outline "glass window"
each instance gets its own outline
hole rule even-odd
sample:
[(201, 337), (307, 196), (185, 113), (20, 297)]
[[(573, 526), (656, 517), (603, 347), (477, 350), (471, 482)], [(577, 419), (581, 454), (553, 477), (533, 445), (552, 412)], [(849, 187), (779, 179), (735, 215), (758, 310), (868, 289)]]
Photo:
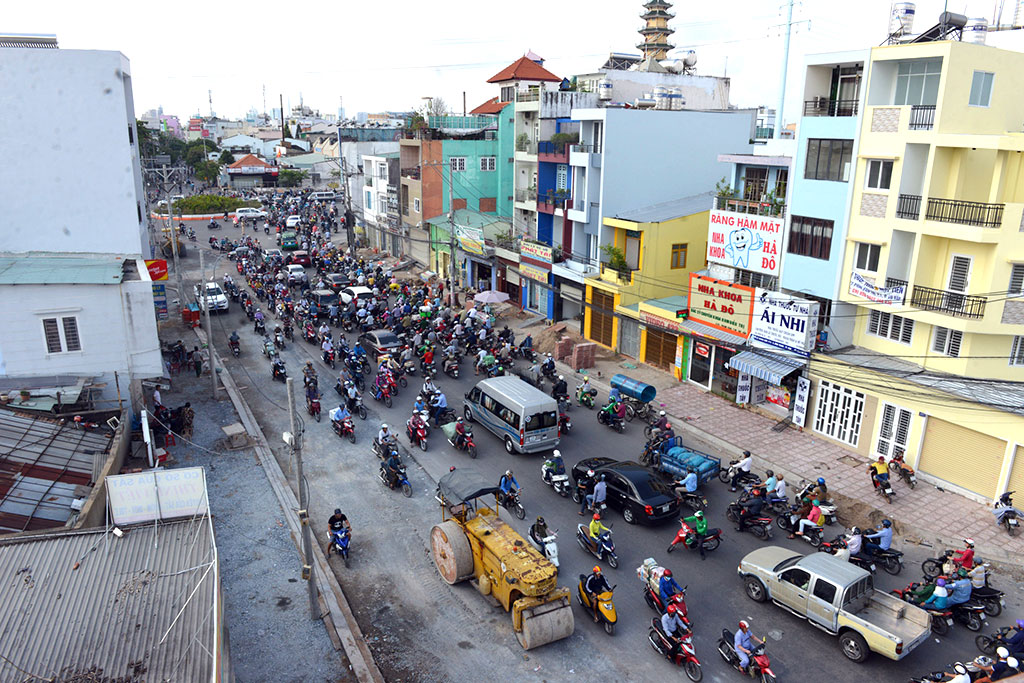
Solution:
[(536, 413), (526, 418), (526, 431), (533, 431), (541, 429), (552, 428), (557, 426), (558, 419), (556, 411), (543, 411), (545, 412)]
[(835, 598), (837, 591), (837, 587), (834, 585), (820, 578), (815, 581), (813, 592), (814, 596), (829, 604), (832, 604)]
[(688, 244), (672, 244), (671, 264), (671, 268), (674, 269), (686, 268)]
[(852, 152), (853, 140), (809, 139), (805, 170), (805, 178), (819, 180), (842, 181), (848, 180), (850, 167), (852, 160)]
[(882, 189), (886, 190), (890, 189), (893, 162), (889, 160), (870, 160), (867, 162), (866, 183), (866, 187), (870, 189)]
[(830, 258), (831, 243), (834, 224), (833, 221), (793, 215), (791, 219), (791, 226), (788, 247), (788, 253), (826, 260)]
[(942, 64), (940, 60), (919, 60), (899, 63), (894, 100), (894, 105), (935, 105), (937, 101), (937, 96)]
[(781, 580), (789, 583), (805, 591), (809, 588), (810, 578), (809, 572), (800, 568), (792, 568), (783, 572), (780, 576)]
[(1020, 336), (1014, 336), (1009, 361), (1009, 365), (1024, 365), (1024, 337)]
[(415, 213), (420, 213), (421, 209), (421, 200), (418, 198), (414, 198), (413, 201), (413, 208)]
[(788, 169), (779, 169), (777, 172), (775, 190), (775, 197), (780, 201), (785, 201), (788, 183)]
[(990, 105), (992, 87), (994, 74), (990, 72), (974, 71), (969, 99), (970, 106), (987, 107)]
[(866, 243), (856, 243), (855, 260), (854, 265), (856, 269), (874, 273), (877, 272), (880, 253), (880, 246)]

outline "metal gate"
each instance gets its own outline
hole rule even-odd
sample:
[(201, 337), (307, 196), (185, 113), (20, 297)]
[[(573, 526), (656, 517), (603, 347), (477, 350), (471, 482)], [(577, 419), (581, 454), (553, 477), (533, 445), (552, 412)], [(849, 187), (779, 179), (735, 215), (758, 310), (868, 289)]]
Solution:
[(645, 363), (666, 369), (672, 366), (675, 360), (677, 341), (677, 335), (648, 327), (646, 335), (645, 356)]
[(1000, 473), (1005, 454), (1006, 441), (936, 418), (928, 417), (918, 469), (921, 473), (930, 475), (988, 498), (995, 498)]
[(593, 287), (591, 299), (591, 306), (588, 313), (591, 317), (590, 332), (590, 339), (611, 348), (613, 340), (613, 328), (614, 318), (612, 313), (614, 306), (614, 296)]
[(639, 341), (640, 335), (639, 322), (623, 317), (619, 322), (618, 352), (636, 360), (639, 356)]

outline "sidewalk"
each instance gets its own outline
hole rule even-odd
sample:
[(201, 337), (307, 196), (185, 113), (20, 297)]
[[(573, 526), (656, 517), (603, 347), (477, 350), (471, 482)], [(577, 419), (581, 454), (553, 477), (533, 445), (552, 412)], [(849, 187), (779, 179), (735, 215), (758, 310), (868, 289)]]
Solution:
[[(669, 373), (619, 357), (615, 360), (598, 360), (595, 367), (586, 371), (594, 385), (607, 395), (612, 374), (621, 373), (654, 386), (659, 391), (656, 400), (670, 417), (674, 430), (686, 441), (693, 439), (712, 445), (724, 464), (749, 449), (754, 456), (757, 471), (770, 468), (786, 476), (791, 494), (802, 479), (826, 478), (832, 500), (837, 503), (841, 521), (846, 526), (879, 524), (883, 518), (892, 518), (899, 543), (913, 543), (940, 548), (960, 548), (964, 537), (974, 538), (978, 556), (988, 561), (1024, 564), (1024, 537), (1011, 538), (996, 524), (988, 507), (920, 480), (913, 491), (900, 480), (893, 480), (896, 497), (890, 505), (875, 493), (866, 470), (869, 461), (806, 430), (802, 431), (793, 426), (781, 432), (772, 431), (777, 421), (753, 412), (687, 383), (679, 383)], [(530, 319), (517, 326), (517, 332), (543, 330)], [(581, 375), (559, 362), (559, 370), (570, 380)]]

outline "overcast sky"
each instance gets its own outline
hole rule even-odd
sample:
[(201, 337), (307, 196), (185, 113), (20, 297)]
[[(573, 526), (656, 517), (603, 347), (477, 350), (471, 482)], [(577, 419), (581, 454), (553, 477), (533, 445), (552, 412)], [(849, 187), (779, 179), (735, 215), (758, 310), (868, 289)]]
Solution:
[[(62, 48), (119, 50), (131, 60), (137, 114), (159, 105), (183, 118), (198, 112), (209, 114), (208, 90), (212, 90), (213, 109), (220, 116), (241, 117), (251, 106), (262, 111), (275, 106), (281, 93), (287, 107), (303, 102), (323, 112), (336, 113), (342, 96), (348, 117), (358, 111), (405, 110), (417, 107), (424, 96), (440, 96), (461, 114), (463, 90), (470, 110), (498, 91), (485, 80), (530, 49), (547, 59), (545, 66), (561, 77), (596, 70), (610, 51), (638, 53), (641, 0), (518, 0), (514, 3), (414, 2), (408, 0), (287, 3), (263, 1), (186, 3), (56, 0), (6, 4), (0, 31), (55, 33)], [(694, 48), (698, 53), (698, 73), (732, 77), (731, 103), (742, 106), (776, 106), (780, 81), (785, 10), (780, 0), (728, 0), (713, 2), (676, 2), (673, 39), (679, 51)], [(797, 117), (802, 58), (806, 54), (874, 46), (885, 40), (890, 0), (803, 0), (795, 4), (785, 121)], [(995, 0), (949, 0), (949, 10), (991, 18)], [(935, 24), (944, 0), (923, 0), (917, 3), (916, 31)], [(1005, 0), (1004, 23), (1011, 21), (1016, 0)]]

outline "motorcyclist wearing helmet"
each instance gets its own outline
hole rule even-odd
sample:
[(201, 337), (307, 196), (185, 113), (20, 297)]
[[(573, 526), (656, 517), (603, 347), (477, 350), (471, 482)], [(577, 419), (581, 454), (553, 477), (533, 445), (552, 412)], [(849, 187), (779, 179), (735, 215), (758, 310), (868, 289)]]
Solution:
[(766, 477), (762, 485), (768, 497), (774, 496), (774, 491), (778, 481), (773, 470), (769, 469), (766, 472)]
[(466, 438), (466, 428), (462, 417), (458, 417), (456, 420), (454, 438), (455, 436), (455, 447), (460, 450), (464, 447)]
[(873, 533), (865, 535), (863, 546), (866, 553), (874, 554), (881, 550), (888, 550), (891, 546), (893, 533), (891, 520), (885, 519), (879, 529)]
[(761, 513), (764, 503), (764, 499), (761, 495), (761, 488), (755, 487), (750, 490), (750, 495), (747, 499), (740, 503), (742, 509), (741, 510), (736, 530), (741, 532), (749, 526), (750, 520), (757, 518)]
[(730, 491), (736, 492), (739, 481), (744, 474), (749, 474), (752, 467), (752, 456), (750, 451), (744, 451), (743, 456), (736, 464), (736, 469), (730, 485)]
[(389, 489), (394, 489), (398, 481), (398, 475), (402, 464), (396, 450), (391, 450), (385, 463)]
[(312, 361), (307, 361), (305, 366), (302, 371), (303, 373), (304, 382), (307, 386), (311, 384), (315, 386), (317, 382), (317, 372), (313, 366)]
[(588, 469), (585, 475), (579, 478), (576, 483), (577, 489), (581, 505), (578, 514), (583, 516), (589, 504), (588, 499), (588, 491), (592, 490), (595, 483), (595, 473), (592, 469)]
[(703, 511), (698, 510), (692, 516), (683, 518), (682, 522), (688, 525), (694, 534), (693, 541), (699, 550), (702, 561), (706, 559), (703, 541), (709, 528)]
[(972, 585), (966, 571), (962, 568), (957, 570), (956, 578), (952, 584), (949, 596), (949, 605), (951, 606), (963, 603), (969, 600), (972, 589)]
[(612, 589), (603, 575), (599, 566), (594, 566), (592, 572), (585, 581), (584, 588), (588, 595), (593, 613), (594, 622), (599, 622), (598, 611), (598, 601), (597, 596)]
[(565, 468), (563, 459), (560, 450), (555, 449), (552, 454), (544, 463), (543, 477), (546, 482), (550, 483), (553, 475), (565, 474)]
[(1015, 652), (1008, 651), (1006, 647), (1000, 647), (996, 649), (997, 661), (993, 663), (990, 675), (990, 680), (995, 681), (1002, 680), (1019, 673), (1020, 667), (1020, 663)]
[(508, 497), (513, 491), (513, 489), (518, 490), (519, 486), (513, 474), (512, 470), (509, 469), (500, 477), (498, 485), (500, 493), (503, 497)]
[(394, 441), (394, 435), (390, 431), (386, 423), (382, 423), (379, 431), (377, 436), (377, 440), (380, 445), (383, 446), (390, 441)]
[(593, 493), (586, 497), (587, 505), (592, 509), (599, 511), (601, 507), (605, 502), (607, 494), (607, 488), (606, 475), (600, 474), (594, 486)]
[(763, 642), (751, 633), (749, 629), (749, 623), (742, 619), (737, 626), (739, 627), (734, 636), (734, 648), (739, 658), (738, 667), (746, 674), (749, 663), (749, 656), (752, 650)]
[(673, 646), (669, 656), (673, 658), (677, 655), (681, 645), (681, 638), (688, 633), (689, 629), (679, 616), (676, 604), (669, 604), (661, 619), (661, 629), (664, 633), (672, 642)]
[(351, 530), (351, 526), (347, 517), (340, 508), (336, 508), (333, 515), (328, 519), (328, 550), (330, 549), (334, 533), (341, 531), (343, 529)]
[(1007, 639), (1006, 646), (1009, 648), (1010, 652), (1016, 655), (1024, 653), (1024, 619), (1018, 619), (1015, 624), (1016, 630), (1013, 636)]
[(589, 526), (589, 537), (594, 547), (597, 547), (601, 535), (610, 531), (610, 529), (604, 526), (601, 522), (601, 516), (599, 512), (595, 512)]
[(816, 498), (820, 501), (827, 501), (827, 487), (825, 479), (823, 477), (819, 477), (816, 482), (815, 486), (811, 490), (811, 498)]
[(413, 411), (417, 413), (428, 409), (428, 406), (424, 399), (423, 395), (417, 395), (413, 407)]
[(652, 426), (652, 428), (660, 431), (666, 429), (669, 423), (666, 411), (662, 410), (658, 413), (658, 418)]
[(953, 562), (960, 567), (968, 571), (974, 567), (974, 541), (970, 538), (963, 539), (965, 549), (954, 551), (953, 558)]
[(863, 548), (863, 539), (862, 530), (855, 525), (846, 536), (845, 540), (848, 549), (851, 556), (859, 556)]
[(671, 602), (672, 597), (677, 594), (682, 592), (682, 587), (677, 583), (673, 577), (671, 570), (666, 568), (659, 582), (659, 597), (663, 606), (668, 606)]
[(554, 397), (560, 397), (568, 394), (567, 387), (567, 383), (565, 380), (563, 375), (559, 375), (557, 381), (553, 384), (552, 395)]
[(550, 532), (545, 520), (542, 516), (538, 516), (535, 522), (531, 527), (530, 532), (533, 537), (539, 542), (550, 535)]

